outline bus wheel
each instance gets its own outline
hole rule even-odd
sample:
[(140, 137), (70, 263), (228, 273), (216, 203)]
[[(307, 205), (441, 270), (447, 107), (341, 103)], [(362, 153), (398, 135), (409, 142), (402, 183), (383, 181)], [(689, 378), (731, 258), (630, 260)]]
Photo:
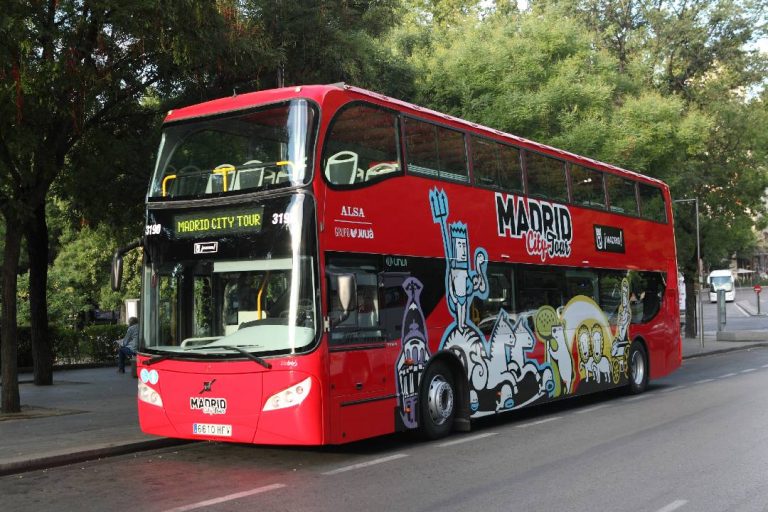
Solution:
[(644, 392), (647, 386), (649, 377), (648, 359), (646, 351), (641, 342), (636, 342), (631, 345), (629, 355), (629, 391), (633, 394), (638, 394)]
[(455, 414), (455, 390), (451, 373), (445, 364), (439, 361), (429, 366), (424, 376), (420, 399), (421, 419), (421, 429), (424, 436), (428, 439), (439, 439), (449, 434), (452, 428)]

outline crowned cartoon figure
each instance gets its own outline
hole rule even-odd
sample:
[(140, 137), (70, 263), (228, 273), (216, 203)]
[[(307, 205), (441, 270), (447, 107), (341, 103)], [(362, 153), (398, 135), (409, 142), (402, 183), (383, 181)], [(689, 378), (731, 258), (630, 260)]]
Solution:
[(461, 222), (448, 223), (447, 219), (449, 214), (447, 197), (444, 190), (439, 190), (435, 188), (429, 193), (433, 221), (440, 224), (447, 263), (446, 276), (446, 299), (450, 310), (456, 321), (456, 327), (459, 333), (464, 336), (470, 336), (469, 329), (479, 334), (477, 327), (472, 324), (468, 315), (469, 307), (474, 298), (485, 299), (488, 295), (488, 289), (486, 273), (487, 259), (487, 252), (482, 248), (476, 249), (474, 255), (474, 271), (471, 265), (469, 239), (467, 225)]

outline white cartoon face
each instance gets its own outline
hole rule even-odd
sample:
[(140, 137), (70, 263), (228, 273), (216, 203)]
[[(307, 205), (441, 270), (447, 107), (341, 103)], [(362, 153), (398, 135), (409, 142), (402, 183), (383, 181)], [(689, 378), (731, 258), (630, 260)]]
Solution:
[(578, 332), (578, 337), (580, 350), (582, 354), (585, 358), (588, 358), (591, 352), (590, 348), (590, 335), (589, 330), (586, 326), (582, 326)]
[(455, 260), (464, 262), (468, 261), (468, 242), (466, 238), (455, 238), (454, 242), (455, 248)]
[(603, 340), (603, 333), (601, 327), (597, 325), (593, 328), (592, 335), (593, 351), (596, 356), (602, 354)]

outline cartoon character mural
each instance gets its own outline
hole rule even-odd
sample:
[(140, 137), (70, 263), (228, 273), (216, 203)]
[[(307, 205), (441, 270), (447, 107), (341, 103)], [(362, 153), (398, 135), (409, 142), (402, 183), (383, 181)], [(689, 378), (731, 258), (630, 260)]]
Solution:
[(411, 277), (403, 282), (402, 286), (407, 296), (402, 325), (402, 347), (396, 365), (396, 383), (399, 400), (400, 415), (404, 426), (410, 429), (418, 427), (418, 399), (420, 382), (430, 354), (424, 316), (419, 298), (424, 286), (418, 279)]
[(611, 351), (611, 355), (613, 359), (612, 371), (613, 383), (618, 383), (621, 376), (628, 377), (628, 371), (629, 325), (631, 321), (630, 296), (630, 287), (629, 280), (625, 278), (621, 283), (621, 300), (618, 311), (617, 318), (617, 332), (612, 344)]
[(565, 327), (558, 313), (550, 306), (542, 306), (536, 312), (534, 321), (538, 337), (543, 340), (546, 346), (546, 359), (555, 370), (556, 383), (554, 396), (573, 393), (574, 378), (572, 350), (572, 344), (566, 341)]
[[(487, 339), (469, 315), (473, 300), (486, 300), (489, 294), (487, 273), (488, 256), (484, 247), (476, 248), (471, 261), (468, 225), (460, 221), (448, 223), (449, 207), (446, 191), (435, 188), (430, 191), (429, 198), (433, 222), (440, 225), (446, 259), (445, 292), (446, 303), (454, 321), (444, 330), (438, 350), (450, 350), (461, 360), (467, 371), (470, 407), (473, 417), (521, 407), (543, 399), (575, 394), (583, 383), (589, 388), (600, 385), (618, 384), (622, 376), (626, 378), (630, 320), (628, 279), (621, 282), (621, 304), (619, 308), (615, 336), (604, 312), (591, 297), (579, 294), (559, 309), (545, 304), (534, 311), (512, 315), (500, 308)], [(538, 340), (544, 345), (543, 356), (539, 361), (533, 354)], [(409, 397), (403, 390), (402, 405), (408, 400), (412, 411), (418, 397)]]
[(540, 363), (528, 355), (534, 348), (536, 339), (528, 326), (528, 318), (522, 314), (515, 322), (504, 310), (500, 310), (488, 340), (469, 317), (469, 307), (474, 299), (485, 300), (488, 295), (488, 281), (486, 273), (487, 253), (484, 248), (477, 248), (474, 253), (474, 270), (469, 263), (470, 245), (467, 225), (461, 222), (448, 223), (449, 208), (446, 194), (443, 190), (433, 189), (429, 195), (433, 221), (440, 224), (447, 264), (446, 269), (446, 302), (454, 321), (445, 329), (439, 349), (453, 351), (466, 367), (470, 388), (470, 407), (474, 416), (492, 413), (496, 411), (515, 408), (531, 403), (544, 396), (553, 396), (555, 384), (550, 363)]

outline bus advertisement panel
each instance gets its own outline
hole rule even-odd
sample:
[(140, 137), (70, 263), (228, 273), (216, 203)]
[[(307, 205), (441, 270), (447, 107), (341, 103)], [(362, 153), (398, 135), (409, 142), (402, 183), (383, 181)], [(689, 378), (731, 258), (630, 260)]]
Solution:
[(649, 379), (664, 376), (681, 364), (681, 350), (676, 257), (668, 187), (657, 180), (359, 89), (340, 85), (300, 87), (253, 93), (181, 109), (168, 116), (147, 203), (139, 365), (139, 419), (144, 432), (172, 437), (278, 444), (344, 443), (401, 430), (419, 429), (429, 439), (470, 428), (472, 419), (549, 401), (621, 386), (632, 392), (643, 392)]

